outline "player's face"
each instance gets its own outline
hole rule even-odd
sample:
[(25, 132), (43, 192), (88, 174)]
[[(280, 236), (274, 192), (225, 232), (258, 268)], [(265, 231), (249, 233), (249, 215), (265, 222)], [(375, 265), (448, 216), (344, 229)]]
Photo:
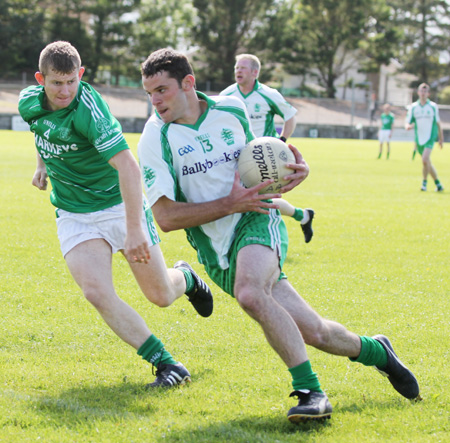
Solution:
[(248, 86), (253, 85), (258, 74), (257, 70), (251, 68), (251, 61), (247, 59), (240, 59), (236, 64), (234, 69), (235, 71), (235, 79), (237, 84), (241, 86)]
[(428, 99), (429, 95), (429, 89), (425, 87), (423, 87), (418, 89), (418, 93), (419, 99), (424, 101)]
[(142, 76), (143, 86), (148, 95), (150, 96), (152, 105), (153, 105), (161, 118), (166, 123), (174, 122), (183, 124), (188, 117), (189, 110), (187, 97), (183, 89), (175, 78), (170, 77), (168, 73), (165, 71), (150, 77)]
[(54, 111), (65, 108), (70, 105), (77, 93), (79, 84), (84, 71), (83, 66), (79, 70), (75, 70), (71, 73), (67, 74), (58, 73), (52, 70), (44, 76), (43, 74), (39, 72), (35, 74), (36, 80), (44, 87), (46, 96), (48, 109)]

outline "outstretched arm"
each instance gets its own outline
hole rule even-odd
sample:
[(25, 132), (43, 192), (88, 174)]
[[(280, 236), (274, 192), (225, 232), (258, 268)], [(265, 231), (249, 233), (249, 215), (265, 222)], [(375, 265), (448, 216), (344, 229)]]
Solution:
[(121, 194), (125, 205), (126, 216), (127, 234), (125, 245), (125, 255), (130, 262), (143, 262), (147, 263), (150, 257), (149, 246), (141, 225), (143, 207), (142, 186), (139, 166), (129, 150), (124, 150), (113, 156), (109, 161), (110, 165), (118, 171)]

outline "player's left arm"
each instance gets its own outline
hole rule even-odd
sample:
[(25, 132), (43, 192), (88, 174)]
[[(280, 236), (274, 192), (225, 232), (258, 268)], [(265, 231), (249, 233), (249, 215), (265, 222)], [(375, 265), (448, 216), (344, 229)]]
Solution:
[(290, 163), (285, 166), (295, 171), (293, 173), (284, 177), (287, 180), (291, 180), (288, 184), (281, 188), (282, 193), (288, 192), (301, 183), (306, 179), (309, 174), (309, 167), (302, 155), (294, 145), (288, 143), (288, 146), (294, 154), (296, 162), (295, 164)]
[(143, 206), (142, 185), (139, 165), (128, 148), (117, 153), (109, 160), (109, 164), (117, 170), (119, 174), (120, 189), (125, 206), (126, 217), (127, 235), (125, 243), (125, 255), (130, 262), (143, 262), (147, 263), (150, 258), (149, 246), (141, 225)]
[(440, 121), (437, 122), (438, 128), (438, 142), (441, 149), (443, 148), (444, 142), (443, 128)]
[(281, 132), (280, 137), (283, 137), (284, 139), (288, 139), (293, 133), (295, 129), (296, 125), (296, 120), (295, 116), (294, 116), (289, 119), (285, 121)]

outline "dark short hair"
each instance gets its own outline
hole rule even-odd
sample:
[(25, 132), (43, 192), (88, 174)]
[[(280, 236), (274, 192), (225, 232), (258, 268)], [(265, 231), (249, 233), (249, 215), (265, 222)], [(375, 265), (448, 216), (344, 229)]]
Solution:
[(56, 41), (49, 44), (41, 51), (39, 59), (39, 70), (44, 76), (52, 70), (58, 73), (68, 74), (81, 67), (81, 59), (79, 54), (75, 47), (68, 42), (64, 41)]
[(169, 48), (164, 48), (153, 52), (148, 57), (141, 65), (141, 74), (147, 78), (163, 72), (167, 72), (171, 78), (175, 78), (180, 86), (181, 86), (183, 79), (188, 75), (194, 75), (193, 69), (186, 56), (176, 51)]

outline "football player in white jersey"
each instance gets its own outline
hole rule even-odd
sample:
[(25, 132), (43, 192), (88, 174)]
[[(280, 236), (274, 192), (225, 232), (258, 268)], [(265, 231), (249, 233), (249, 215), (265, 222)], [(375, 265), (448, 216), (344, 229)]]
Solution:
[[(382, 370), (397, 391), (407, 398), (415, 398), (420, 394), (416, 377), (398, 359), (388, 338), (382, 335), (371, 337), (356, 335), (338, 323), (323, 318), (309, 306), (288, 281), (282, 269), (287, 250), (287, 232), (283, 221), (271, 199), (281, 194), (260, 195), (258, 191), (268, 183), (263, 183), (248, 189), (241, 185), (237, 168), (239, 152), (254, 136), (250, 130), (249, 117), (244, 104), (234, 97), (221, 96), (209, 97), (195, 90), (195, 79), (191, 65), (184, 55), (171, 49), (161, 49), (152, 53), (141, 66), (143, 85), (156, 112), (147, 122), (138, 145), (138, 153), (146, 192), (157, 222), (164, 232), (185, 229), (189, 241), (212, 280), (227, 293), (236, 298), (241, 308), (262, 327), (267, 340), (286, 365), (291, 375), (294, 391), (290, 394), (299, 398), (298, 404), (289, 409), (288, 418), (292, 423), (313, 419), (325, 419), (331, 416), (332, 408), (311, 366), (307, 353), (305, 343), (332, 354), (349, 357), (353, 361)], [(293, 180), (280, 191), (286, 192), (298, 185), (307, 177), (310, 169), (295, 146), (289, 145), (297, 162), (290, 165), (294, 171), (288, 178)]]
[[(258, 81), (261, 65), (259, 58), (252, 54), (241, 54), (236, 56), (234, 71), (236, 83), (232, 84), (220, 93), (220, 95), (235, 96), (245, 103), (251, 122), (252, 130), (256, 137), (269, 136), (278, 137), (274, 121), (275, 115), (279, 115), (283, 120), (283, 125), (279, 139), (285, 142), (294, 132), (296, 125), (295, 115), (297, 111), (278, 91)], [(277, 199), (276, 202), (282, 215), (290, 216), (300, 223), (306, 243), (310, 242), (313, 235), (312, 222), (315, 214), (313, 209), (307, 209), (297, 208), (284, 199)]]
[(442, 192), (444, 189), (438, 178), (437, 172), (431, 161), (431, 155), (436, 139), (437, 139), (442, 150), (444, 142), (442, 126), (440, 122), (439, 111), (436, 103), (429, 100), (429, 95), (430, 89), (428, 84), (422, 83), (417, 90), (419, 98), (416, 102), (412, 104), (408, 111), (405, 126), (406, 131), (415, 128), (415, 147), (422, 157), (423, 169), (422, 167), (423, 179), (421, 188), (422, 192), (427, 190), (427, 181), (428, 175), (431, 175), (436, 185), (436, 191)]

